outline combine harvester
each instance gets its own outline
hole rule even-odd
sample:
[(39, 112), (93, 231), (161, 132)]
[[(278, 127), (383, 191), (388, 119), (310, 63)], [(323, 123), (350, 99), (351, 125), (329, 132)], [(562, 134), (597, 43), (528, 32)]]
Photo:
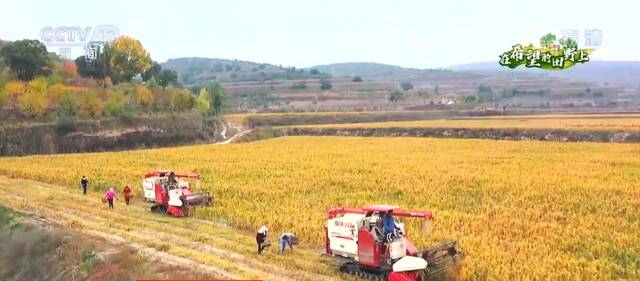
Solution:
[(145, 174), (142, 183), (145, 200), (156, 203), (151, 208), (151, 212), (164, 213), (176, 217), (183, 217), (188, 216), (193, 213), (193, 209), (200, 206), (212, 206), (213, 199), (209, 192), (193, 193), (193, 183), (195, 183), (196, 189), (200, 191), (200, 182), (201, 178), (199, 174), (191, 173), (175, 172), (171, 170), (156, 170)]
[(412, 211), (402, 210), (397, 207), (385, 205), (375, 205), (361, 209), (335, 208), (328, 210), (328, 221), (325, 230), (325, 244), (324, 255), (331, 256), (339, 261), (341, 271), (359, 276), (367, 279), (393, 281), (414, 281), (427, 280), (440, 277), (459, 261), (463, 255), (456, 247), (456, 242), (452, 241), (436, 244), (420, 251), (408, 240), (404, 224), (394, 221), (398, 230), (385, 237), (383, 230), (383, 216), (390, 212), (395, 217), (401, 217), (420, 218), (424, 219), (425, 232), (430, 231), (432, 216), (430, 211)]

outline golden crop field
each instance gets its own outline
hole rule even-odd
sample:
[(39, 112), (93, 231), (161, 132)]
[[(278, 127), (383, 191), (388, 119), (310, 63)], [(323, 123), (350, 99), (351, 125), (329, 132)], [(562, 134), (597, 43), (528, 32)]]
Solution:
[(172, 168), (203, 173), (205, 187), (215, 195), (215, 206), (201, 211), (198, 216), (217, 221), (225, 221), (237, 228), (253, 232), (260, 224), (267, 224), (274, 234), (286, 230), (297, 232), (306, 247), (320, 248), (326, 208), (338, 206), (361, 206), (376, 203), (396, 204), (403, 208), (434, 211), (434, 231), (425, 239), (414, 225), (410, 225), (409, 236), (419, 246), (447, 239), (457, 240), (466, 256), (461, 271), (461, 280), (640, 280), (640, 144), (577, 143), (411, 138), (309, 137), (285, 137), (250, 143), (218, 146), (206, 145), (119, 152), (0, 158), (0, 174), (59, 184), (78, 189), (80, 176), (85, 175), (101, 190), (108, 184), (134, 184), (139, 190), (142, 173), (157, 168)]
[(388, 122), (360, 123), (316, 125), (311, 125), (295, 126), (299, 127), (326, 128), (441, 128), (468, 128), (487, 129), (491, 128), (498, 129), (520, 128), (521, 129), (556, 129), (579, 130), (612, 131), (640, 131), (640, 114), (626, 114), (622, 115), (608, 114), (601, 115), (546, 115), (482, 117), (459, 119), (447, 119), (431, 120)]

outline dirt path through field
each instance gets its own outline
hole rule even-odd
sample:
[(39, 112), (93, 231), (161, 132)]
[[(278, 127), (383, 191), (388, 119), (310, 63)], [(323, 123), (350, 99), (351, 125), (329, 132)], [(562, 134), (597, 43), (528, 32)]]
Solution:
[(0, 175), (0, 205), (37, 214), (66, 228), (75, 230), (89, 236), (98, 236), (133, 246), (141, 252), (176, 264), (197, 268), (199, 272), (210, 273), (228, 278), (274, 280), (344, 280), (348, 278), (336, 272), (335, 263), (329, 259), (320, 257), (318, 249), (298, 248), (281, 256), (276, 253), (277, 242), (265, 254), (259, 257), (255, 252), (255, 241), (251, 234), (238, 231), (221, 223), (192, 218), (173, 218), (150, 213), (148, 203), (140, 202), (127, 206), (118, 201), (114, 210), (109, 210), (100, 200), (100, 194), (94, 193), (84, 196), (78, 191), (63, 187), (22, 179), (11, 179)]

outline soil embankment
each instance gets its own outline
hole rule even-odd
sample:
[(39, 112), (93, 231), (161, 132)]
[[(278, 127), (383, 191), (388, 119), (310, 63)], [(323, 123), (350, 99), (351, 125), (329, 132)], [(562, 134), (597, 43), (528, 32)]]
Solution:
[(205, 120), (198, 114), (186, 114), (185, 115), (142, 117), (84, 121), (61, 121), (53, 123), (20, 125), (7, 125), (0, 127), (0, 156), (21, 156), (25, 155), (107, 151), (162, 147), (223, 141), (233, 136), (237, 132), (235, 128), (227, 129), (223, 121), (211, 120)]
[(354, 136), (377, 137), (430, 137), (453, 138), (471, 138), (505, 140), (534, 140), (549, 141), (572, 142), (620, 142), (635, 143), (640, 142), (640, 132), (621, 132), (592, 130), (534, 129), (520, 129), (516, 128), (510, 129), (503, 128), (499, 129), (463, 128), (337, 128), (289, 127), (284, 127), (272, 130), (273, 137), (306, 135), (311, 136)]

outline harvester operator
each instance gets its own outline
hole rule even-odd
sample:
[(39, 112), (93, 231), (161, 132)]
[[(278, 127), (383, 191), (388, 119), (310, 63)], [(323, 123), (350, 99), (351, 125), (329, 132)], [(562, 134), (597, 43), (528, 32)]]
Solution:
[(392, 211), (388, 211), (383, 217), (383, 227), (384, 235), (387, 240), (391, 240), (392, 234), (393, 236), (397, 228), (395, 221), (392, 215)]
[(176, 185), (177, 187), (178, 182), (177, 180), (174, 172), (171, 172), (168, 177), (167, 182), (168, 180), (168, 186), (172, 185)]

